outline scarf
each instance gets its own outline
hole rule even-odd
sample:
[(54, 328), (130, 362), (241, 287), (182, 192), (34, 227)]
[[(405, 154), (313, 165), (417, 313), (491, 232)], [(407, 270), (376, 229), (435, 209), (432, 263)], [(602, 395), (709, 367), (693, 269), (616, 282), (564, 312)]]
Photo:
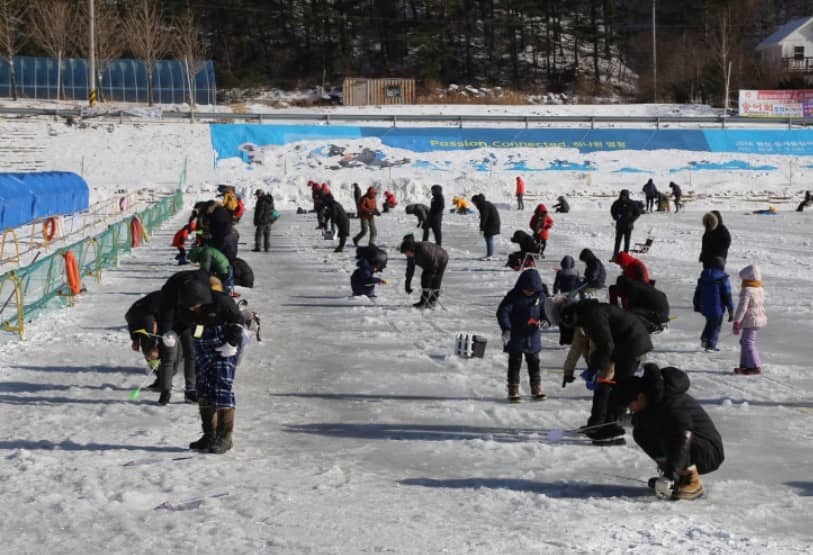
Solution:
[(758, 280), (742, 280), (742, 286), (743, 288), (748, 287), (756, 287), (754, 288), (762, 287), (762, 282)]

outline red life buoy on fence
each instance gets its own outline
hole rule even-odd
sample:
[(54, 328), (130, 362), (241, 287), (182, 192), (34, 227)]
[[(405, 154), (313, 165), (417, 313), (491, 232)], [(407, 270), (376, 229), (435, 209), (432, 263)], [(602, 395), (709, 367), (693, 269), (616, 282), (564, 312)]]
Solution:
[(66, 275), (69, 288), (73, 295), (78, 295), (81, 291), (81, 282), (78, 264), (74, 254), (72, 251), (66, 251), (64, 255)]
[(132, 248), (136, 248), (140, 246), (142, 241), (143, 235), (143, 228), (141, 223), (137, 216), (135, 216), (131, 219), (130, 226), (131, 240), (131, 244)]
[(43, 237), (46, 242), (51, 242), (55, 236), (57, 228), (57, 222), (55, 217), (49, 217), (43, 222), (43, 226), (42, 231)]
[(119, 208), (121, 212), (127, 211), (126, 210), (128, 206), (128, 200), (126, 196), (124, 196), (120, 198), (119, 203)]

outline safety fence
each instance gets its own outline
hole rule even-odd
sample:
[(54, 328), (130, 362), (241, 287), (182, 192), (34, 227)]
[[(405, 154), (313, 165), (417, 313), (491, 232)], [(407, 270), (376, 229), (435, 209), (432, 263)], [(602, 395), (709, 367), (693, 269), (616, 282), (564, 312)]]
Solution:
[(72, 305), (75, 296), (85, 291), (82, 279), (91, 277), (101, 282), (103, 269), (118, 266), (120, 255), (140, 246), (149, 239), (154, 229), (168, 220), (182, 209), (183, 203), (182, 193), (179, 189), (176, 193), (161, 198), (142, 210), (109, 224), (102, 232), (84, 238), (43, 257), (39, 251), (31, 263), (21, 268), (8, 271), (0, 276), (0, 330), (18, 333), (20, 338), (24, 338), (24, 324), (41, 311), (56, 303)]

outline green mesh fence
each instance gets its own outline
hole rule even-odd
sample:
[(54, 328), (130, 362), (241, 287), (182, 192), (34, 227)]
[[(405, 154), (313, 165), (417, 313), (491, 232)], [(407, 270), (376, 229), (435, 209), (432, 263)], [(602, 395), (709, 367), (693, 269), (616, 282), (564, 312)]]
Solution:
[[(34, 262), (23, 268), (10, 271), (0, 276), (0, 325), (4, 331), (16, 332), (23, 338), (23, 323), (33, 318), (39, 312), (57, 303), (61, 306), (72, 303), (73, 297), (67, 278), (65, 256), (68, 251), (72, 252), (78, 264), (80, 281), (94, 277), (100, 281), (103, 269), (117, 266), (120, 254), (133, 250), (133, 215), (108, 226), (106, 230), (97, 235), (89, 237), (42, 257), (38, 255)], [(136, 214), (147, 237), (151, 236), (155, 229), (179, 212), (184, 205), (181, 190), (173, 195), (168, 196)]]

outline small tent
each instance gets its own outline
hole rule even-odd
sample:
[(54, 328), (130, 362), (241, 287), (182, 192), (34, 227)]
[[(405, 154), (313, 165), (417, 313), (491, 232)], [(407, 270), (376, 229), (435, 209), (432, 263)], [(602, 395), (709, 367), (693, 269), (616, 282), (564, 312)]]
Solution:
[(71, 214), (89, 208), (89, 188), (83, 178), (71, 172), (37, 172), (35, 173), (0, 173), (0, 230), (22, 226), (38, 219), (54, 216)]

